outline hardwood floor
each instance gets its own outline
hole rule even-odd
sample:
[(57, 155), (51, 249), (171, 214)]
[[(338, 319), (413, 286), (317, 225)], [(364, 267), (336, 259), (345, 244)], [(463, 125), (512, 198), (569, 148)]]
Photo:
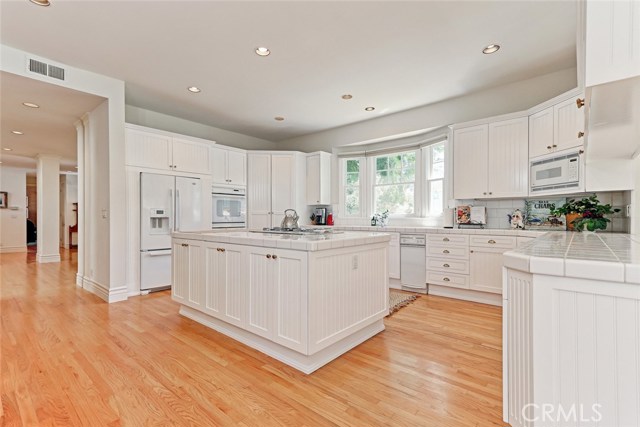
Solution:
[(379, 426), (501, 426), (501, 308), (425, 295), (385, 320), (387, 330), (308, 376), (177, 314), (178, 305), (171, 301), (168, 291), (135, 298), (109, 305), (75, 286), (76, 252), (64, 251), (64, 261), (58, 264), (34, 264), (32, 254), (3, 254), (0, 259), (1, 297), (1, 371), (3, 426)]

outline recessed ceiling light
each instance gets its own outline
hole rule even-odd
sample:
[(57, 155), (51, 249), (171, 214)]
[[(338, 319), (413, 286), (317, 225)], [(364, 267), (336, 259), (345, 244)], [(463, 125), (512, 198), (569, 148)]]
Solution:
[(197, 87), (193, 86), (187, 88), (188, 90), (189, 91), (193, 93), (197, 93), (201, 92), (201, 89)]
[(285, 119), (286, 118), (279, 116), (277, 116), (273, 118), (277, 121), (284, 121)]
[(375, 107), (367, 107), (366, 106), (365, 111), (374, 111), (375, 109)]
[(14, 130), (13, 130), (10, 132), (16, 135), (23, 135), (24, 133), (20, 131)]
[(48, 0), (29, 0), (33, 3), (40, 6), (50, 6), (50, 1)]
[(496, 44), (492, 44), (487, 46), (481, 51), (485, 54), (491, 54), (496, 52), (500, 49), (500, 45)]
[(39, 105), (35, 104), (36, 103), (27, 102), (23, 102), (22, 104), (27, 107), (32, 108), (39, 108)]
[(343, 94), (341, 98), (345, 100), (348, 100), (353, 98), (353, 96), (349, 94), (345, 94), (344, 96)]
[(271, 52), (270, 51), (267, 47), (258, 47), (255, 49), (255, 53), (260, 56), (266, 56), (270, 55)]
[(6, 147), (2, 149), (5, 151), (12, 151), (12, 149), (10, 148), (6, 148)]

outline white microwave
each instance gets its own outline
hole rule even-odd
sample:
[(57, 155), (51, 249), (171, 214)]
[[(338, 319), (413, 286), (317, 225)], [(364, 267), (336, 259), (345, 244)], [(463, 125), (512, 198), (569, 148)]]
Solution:
[(572, 152), (530, 161), (530, 194), (550, 194), (565, 193), (575, 191), (582, 191), (583, 187), (582, 182), (581, 151), (574, 151)]

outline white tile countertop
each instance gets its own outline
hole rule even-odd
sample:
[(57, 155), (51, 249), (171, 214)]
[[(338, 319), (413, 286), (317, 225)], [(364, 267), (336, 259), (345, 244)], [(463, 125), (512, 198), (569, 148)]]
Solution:
[(640, 237), (628, 234), (606, 233), (549, 232), (522, 247), (504, 254), (504, 263), (505, 267), (536, 274), (559, 276), (640, 284)]
[(386, 232), (409, 233), (442, 234), (465, 234), (488, 235), (506, 235), (520, 237), (539, 237), (548, 231), (534, 230), (497, 229), (483, 228), (485, 229), (476, 228), (462, 228), (424, 227), (389, 227), (367, 226), (333, 226), (336, 230), (359, 231), (371, 231)]
[(354, 246), (388, 242), (391, 237), (389, 233), (375, 232), (349, 232), (303, 235), (279, 234), (266, 234), (257, 232), (237, 231), (218, 232), (214, 231), (203, 231), (199, 232), (173, 232), (172, 237), (180, 239), (193, 240), (253, 246), (268, 247), (306, 251), (317, 251)]

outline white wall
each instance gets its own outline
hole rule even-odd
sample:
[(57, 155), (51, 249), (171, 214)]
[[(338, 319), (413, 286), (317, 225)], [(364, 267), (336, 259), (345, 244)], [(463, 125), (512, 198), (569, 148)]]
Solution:
[(61, 246), (68, 248), (70, 244), (77, 244), (77, 233), (74, 233), (72, 237), (73, 241), (69, 242), (69, 227), (76, 224), (76, 212), (74, 212), (74, 207), (73, 203), (78, 203), (78, 179), (77, 174), (62, 174), (60, 178), (61, 198), (60, 196), (61, 224), (61, 231), (60, 240)]
[(216, 141), (217, 144), (251, 150), (271, 150), (280, 149), (274, 142), (202, 124), (141, 108), (126, 104), (125, 111), (126, 122), (129, 123), (181, 134)]
[(0, 191), (4, 191), (8, 193), (8, 209), (0, 209), (0, 252), (26, 252), (26, 170), (3, 167), (0, 166)]
[(571, 68), (527, 80), (488, 89), (467, 95), (377, 118), (316, 133), (277, 142), (279, 150), (298, 150), (306, 152), (321, 151), (330, 151), (334, 147), (427, 129), (525, 110), (569, 90), (574, 89), (577, 85), (576, 68)]

